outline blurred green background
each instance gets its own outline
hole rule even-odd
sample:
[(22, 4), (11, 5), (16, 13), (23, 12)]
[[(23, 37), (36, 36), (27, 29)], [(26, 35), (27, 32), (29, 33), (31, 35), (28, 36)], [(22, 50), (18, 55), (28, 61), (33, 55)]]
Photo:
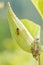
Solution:
[[(0, 65), (2, 64), (3, 65), (29, 65), (27, 64), (32, 65), (36, 65), (37, 63), (35, 59), (33, 59), (32, 55), (29, 54), (24, 51), (20, 48), (19, 47), (16, 42), (17, 41), (13, 41), (11, 35), (8, 23), (7, 16), (6, 5), (8, 1), (10, 1), (13, 11), (15, 12), (19, 19), (28, 19), (33, 21), (41, 26), (41, 44), (43, 44), (43, 19), (42, 21), (41, 17), (36, 9), (32, 3), (31, 0), (0, 0), (0, 4), (2, 1), (4, 3), (4, 7), (2, 8), (0, 8), (0, 58), (1, 62), (0, 60)], [(43, 65), (43, 63), (40, 64)], [(41, 58), (43, 55), (43, 53), (42, 55)], [(3, 51), (4, 51), (4, 52), (3, 53)], [(6, 51), (8, 52), (5, 52)], [(11, 52), (10, 53), (10, 51), (11, 51)], [(30, 56), (30, 57), (29, 58), (29, 56)], [(34, 62), (33, 63), (33, 61), (34, 61)], [(42, 61), (41, 60), (41, 62), (42, 62)]]

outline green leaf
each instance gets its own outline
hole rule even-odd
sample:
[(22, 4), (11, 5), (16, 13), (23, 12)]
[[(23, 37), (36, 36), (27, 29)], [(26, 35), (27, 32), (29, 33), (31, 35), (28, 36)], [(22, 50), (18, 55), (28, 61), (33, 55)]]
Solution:
[(31, 0), (34, 5), (38, 11), (41, 16), (42, 20), (43, 18), (43, 0)]

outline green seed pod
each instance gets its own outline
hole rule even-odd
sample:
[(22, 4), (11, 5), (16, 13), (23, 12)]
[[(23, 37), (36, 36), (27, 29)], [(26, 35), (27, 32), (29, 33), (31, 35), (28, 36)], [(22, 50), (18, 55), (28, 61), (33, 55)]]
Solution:
[[(31, 47), (34, 43), (34, 39), (37, 37), (38, 38), (40, 38), (40, 26), (36, 24), (31, 21), (23, 19), (21, 20), (20, 21), (13, 11), (10, 5), (10, 3), (8, 3), (7, 9), (8, 17), (8, 21), (11, 33), (13, 39), (15, 39), (18, 45), (24, 50), (28, 52), (31, 52)], [(28, 22), (28, 23), (27, 24), (27, 22)], [(25, 23), (26, 23), (26, 24), (25, 25)], [(28, 26), (28, 27), (27, 28), (27, 26)]]

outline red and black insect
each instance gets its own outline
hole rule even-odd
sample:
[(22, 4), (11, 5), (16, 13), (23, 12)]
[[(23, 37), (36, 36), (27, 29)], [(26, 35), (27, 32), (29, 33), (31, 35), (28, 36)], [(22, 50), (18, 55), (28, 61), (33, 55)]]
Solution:
[(17, 28), (16, 31), (17, 35), (19, 35), (19, 28)]

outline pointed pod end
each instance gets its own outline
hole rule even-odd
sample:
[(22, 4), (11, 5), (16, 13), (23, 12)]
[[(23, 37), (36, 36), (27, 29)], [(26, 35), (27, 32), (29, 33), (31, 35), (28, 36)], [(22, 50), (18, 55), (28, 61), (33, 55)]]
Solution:
[(10, 2), (8, 2), (6, 6), (8, 9), (10, 6)]

